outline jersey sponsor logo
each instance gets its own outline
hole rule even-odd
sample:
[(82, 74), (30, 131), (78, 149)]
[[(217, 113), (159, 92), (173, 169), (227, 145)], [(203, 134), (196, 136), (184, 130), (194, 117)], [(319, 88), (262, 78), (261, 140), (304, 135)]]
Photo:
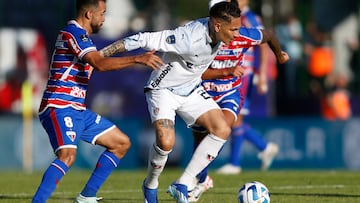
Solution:
[(153, 88), (157, 87), (160, 83), (163, 78), (167, 75), (173, 66), (171, 64), (167, 64), (165, 68), (155, 80), (156, 81), (153, 81), (150, 83)]
[(175, 39), (175, 35), (171, 35), (166, 38), (166, 43), (171, 44), (175, 44), (176, 40)]
[(214, 60), (211, 65), (211, 68), (218, 69), (225, 68), (229, 68), (237, 66), (238, 62), (238, 60), (226, 60), (222, 61)]
[(76, 132), (72, 131), (66, 131), (66, 134), (69, 139), (73, 142), (75, 140), (76, 136)]
[(248, 42), (244, 40), (245, 41), (241, 40), (233, 40), (230, 45), (235, 46), (245, 45), (249, 43)]
[(222, 84), (217, 84), (213, 82), (204, 82), (203, 85), (206, 91), (211, 91), (222, 92), (227, 91), (233, 89), (233, 83), (231, 82), (232, 83)]
[(85, 98), (86, 92), (87, 91), (83, 90), (76, 86), (74, 86), (70, 92), (70, 95), (75, 96), (73, 97)]

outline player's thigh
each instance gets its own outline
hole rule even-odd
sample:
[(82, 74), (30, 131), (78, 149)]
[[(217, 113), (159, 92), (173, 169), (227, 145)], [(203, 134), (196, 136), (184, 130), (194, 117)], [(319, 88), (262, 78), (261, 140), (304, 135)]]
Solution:
[(49, 108), (38, 116), (40, 120), (42, 125), (46, 131), (49, 137), (50, 143), (55, 153), (61, 148), (72, 148), (77, 149), (77, 144), (85, 127), (81, 112), (71, 108), (57, 109), (59, 108)]
[(110, 151), (114, 151), (112, 150), (118, 151), (121, 153), (125, 153), (130, 147), (131, 143), (129, 137), (123, 132), (118, 128), (114, 126), (109, 130), (105, 132), (102, 136), (101, 136), (97, 138), (95, 143), (106, 148)]
[(146, 98), (148, 105), (148, 109), (150, 114), (151, 120), (155, 129), (156, 138), (156, 142), (157, 146), (164, 150), (171, 150), (175, 142), (175, 132), (174, 127), (175, 121), (176, 111), (184, 100), (182, 97), (176, 95), (170, 91), (166, 89), (162, 89), (158, 90), (151, 90), (146, 93)]
[(229, 125), (226, 122), (225, 117), (223, 113), (220, 109), (212, 109), (203, 114), (197, 119), (196, 124), (203, 126), (207, 129), (209, 133), (213, 134), (223, 139), (227, 139), (229, 135), (231, 130)]
[(175, 121), (176, 111), (180, 106), (182, 102), (183, 98), (173, 94), (172, 92), (166, 89), (162, 89), (158, 90), (150, 90), (146, 92), (146, 100), (148, 105), (148, 109), (151, 119), (151, 120), (153, 124), (156, 120), (163, 119), (167, 119), (172, 121), (173, 122)]
[(89, 110), (83, 111), (83, 116), (85, 120), (86, 126), (84, 131), (81, 137), (82, 140), (88, 142), (92, 144), (97, 144), (103, 146), (107, 148), (114, 148), (114, 146), (124, 144), (129, 144), (129, 139), (126, 134), (121, 131), (110, 121), (104, 117), (101, 116)]
[(222, 97), (218, 100), (216, 100), (217, 104), (219, 105), (223, 112), (225, 117), (225, 119), (228, 125), (230, 126), (235, 122), (240, 111), (240, 102), (241, 104), (240, 92), (237, 88), (236, 90), (234, 90), (228, 94)]
[(177, 111), (177, 112), (181, 118), (185, 121), (188, 126), (191, 126), (196, 123), (199, 117), (211, 110), (217, 109), (215, 110), (217, 110), (221, 113), (220, 107), (204, 89), (201, 85), (188, 96), (184, 98), (186, 98), (185, 102), (183, 102), (181, 106)]

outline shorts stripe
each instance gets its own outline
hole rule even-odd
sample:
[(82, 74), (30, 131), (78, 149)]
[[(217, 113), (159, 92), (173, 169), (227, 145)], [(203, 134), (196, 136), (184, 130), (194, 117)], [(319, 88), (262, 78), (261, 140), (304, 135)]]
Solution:
[(58, 146), (60, 146), (64, 145), (64, 142), (63, 142), (61, 130), (56, 116), (55, 110), (52, 108), (50, 108), (50, 114), (51, 120), (55, 130), (55, 135), (57, 139)]

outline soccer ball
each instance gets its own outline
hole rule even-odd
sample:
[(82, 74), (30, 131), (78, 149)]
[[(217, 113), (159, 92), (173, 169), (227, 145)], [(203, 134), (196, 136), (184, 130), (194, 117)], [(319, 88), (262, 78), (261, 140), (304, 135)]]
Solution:
[(251, 182), (248, 182), (243, 185), (240, 189), (238, 193), (238, 203), (270, 203), (270, 194), (268, 188), (263, 184), (259, 182), (255, 181)]

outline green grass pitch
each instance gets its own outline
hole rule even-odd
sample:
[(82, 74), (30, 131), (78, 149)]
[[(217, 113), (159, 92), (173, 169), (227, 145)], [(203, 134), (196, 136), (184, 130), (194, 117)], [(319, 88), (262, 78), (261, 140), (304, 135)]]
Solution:
[[(215, 187), (204, 193), (198, 203), (236, 203), (238, 190), (244, 182), (255, 180), (262, 182), (270, 189), (272, 203), (360, 203), (360, 171), (326, 170), (274, 170), (265, 172), (261, 172), (256, 170), (245, 170), (239, 175), (220, 175), (210, 170), (210, 174), (214, 180)], [(141, 184), (146, 174), (146, 170), (133, 170), (135, 171), (116, 170), (111, 175), (108, 180), (101, 188), (97, 195), (104, 198), (101, 202), (142, 203), (142, 199)], [(14, 203), (31, 202), (31, 198), (37, 187), (42, 175), (41, 172), (29, 174), (18, 172), (8, 172), (2, 171), (0, 174), (1, 187), (0, 192), (0, 202), (9, 202)], [(73, 169), (62, 179), (57, 188), (48, 202), (51, 203), (62, 203), (73, 202), (74, 198), (81, 190), (91, 171)], [(160, 178), (159, 195), (159, 203), (175, 202), (166, 192), (167, 186), (181, 174), (182, 170), (177, 168), (166, 168)]]

